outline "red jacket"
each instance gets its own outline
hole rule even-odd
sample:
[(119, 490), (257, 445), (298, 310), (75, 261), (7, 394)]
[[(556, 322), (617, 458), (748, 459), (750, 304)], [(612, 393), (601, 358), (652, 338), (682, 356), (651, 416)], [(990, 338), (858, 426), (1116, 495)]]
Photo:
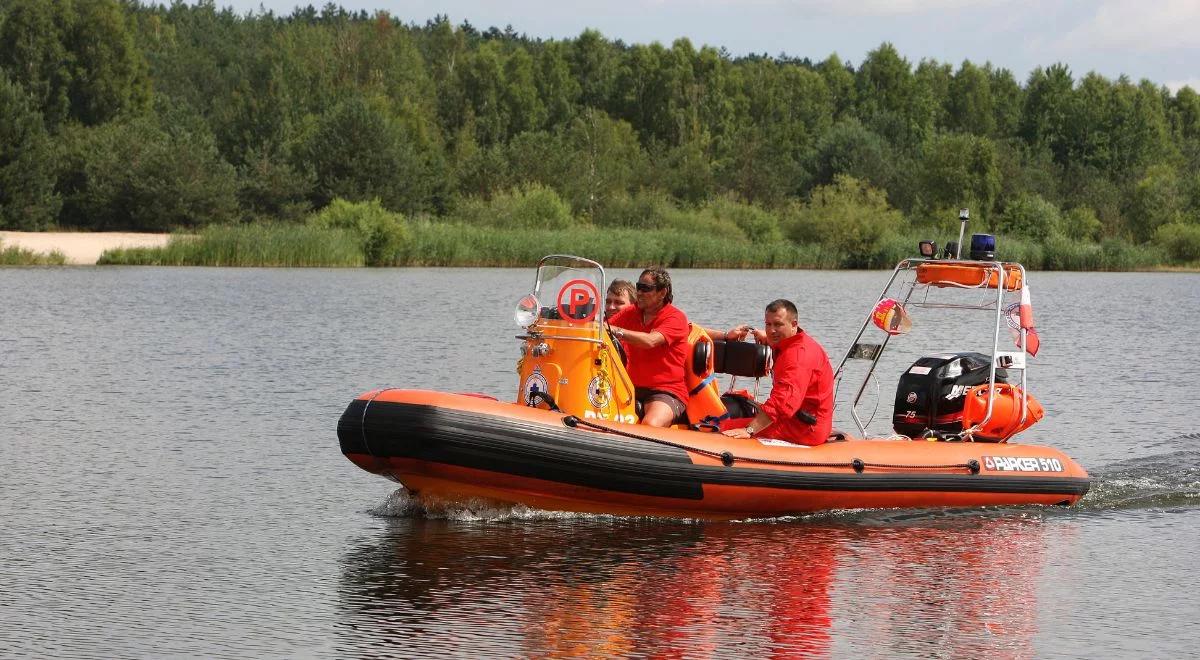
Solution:
[(629, 357), (628, 373), (634, 386), (667, 392), (674, 395), (686, 405), (689, 397), (685, 381), (685, 365), (689, 355), (689, 346), (687, 339), (690, 331), (688, 320), (683, 312), (671, 304), (666, 304), (648, 324), (644, 324), (642, 311), (635, 305), (627, 305), (609, 319), (610, 325), (639, 332), (658, 331), (666, 340), (666, 344), (650, 349), (644, 349), (625, 344)]
[[(802, 330), (795, 335), (781, 341), (775, 349), (772, 392), (761, 410), (772, 420), (771, 424), (755, 434), (764, 437), (781, 439), (800, 444), (819, 445), (826, 441), (832, 429), (833, 401), (833, 376), (831, 364), (824, 350), (818, 342)], [(794, 416), (801, 409), (813, 415), (818, 422), (814, 425), (806, 424)]]

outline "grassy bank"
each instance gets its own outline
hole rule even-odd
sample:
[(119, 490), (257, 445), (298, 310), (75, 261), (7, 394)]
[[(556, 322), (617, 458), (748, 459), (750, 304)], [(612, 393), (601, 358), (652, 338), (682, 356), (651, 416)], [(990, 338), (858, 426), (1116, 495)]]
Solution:
[(574, 254), (595, 260), (609, 267), (634, 267), (655, 264), (679, 268), (703, 267), (716, 268), (836, 268), (839, 258), (818, 246), (800, 246), (786, 241), (754, 243), (672, 230), (652, 230), (573, 228), (550, 231), (538, 231), (430, 223), (416, 223), (409, 227), (409, 241), (396, 256), (395, 265), (414, 266), (530, 266), (544, 255), (556, 253)]
[[(672, 230), (599, 229), (589, 227), (539, 231), (424, 222), (409, 224), (404, 243), (381, 261), (387, 266), (528, 267), (547, 254), (561, 253), (585, 256), (609, 267), (640, 267), (651, 263), (673, 268), (745, 268), (835, 269), (844, 267), (844, 255), (821, 244), (800, 245), (786, 240), (760, 243)], [(166, 247), (110, 250), (100, 257), (101, 264), (202, 266), (307, 267), (349, 267), (365, 265), (362, 243), (349, 231), (296, 225), (247, 225), (231, 227), (212, 227), (194, 236), (175, 236)], [(1044, 241), (1000, 238), (998, 259), (1017, 261), (1032, 270), (1121, 271), (1167, 269), (1169, 261), (1159, 248), (1151, 245), (1137, 246), (1115, 240), (1097, 243), (1054, 238)], [(865, 259), (865, 267), (887, 269), (905, 257), (915, 256), (918, 240), (937, 237), (935, 233), (912, 230), (883, 240)], [(29, 261), (16, 263), (62, 263)]]
[(63, 265), (66, 261), (64, 254), (56, 250), (49, 253), (42, 253), (36, 252), (16, 246), (5, 247), (0, 240), (0, 266), (56, 265)]
[[(609, 267), (632, 267), (652, 263), (676, 267), (753, 268), (836, 268), (838, 259), (818, 246), (803, 247), (787, 242), (754, 245), (748, 242), (734, 243), (719, 238), (664, 230), (647, 231), (576, 228), (552, 231), (533, 231), (417, 222), (408, 228), (406, 242), (381, 260), (385, 266), (477, 266), (528, 267), (547, 254), (566, 253), (589, 257)], [(105, 251), (98, 263), (116, 265), (309, 267), (363, 266), (365, 262), (361, 242), (349, 232), (293, 225), (213, 227), (193, 236), (176, 236), (162, 248), (127, 248)]]
[[(1074, 271), (1141, 271), (1166, 269), (1171, 262), (1161, 248), (1153, 245), (1134, 245), (1118, 240), (1109, 240), (1101, 242), (1079, 241), (1061, 237), (1053, 237), (1044, 241), (998, 236), (996, 257), (1000, 260), (1021, 263), (1029, 270)], [(935, 239), (941, 237), (935, 232), (908, 231), (904, 234), (886, 239), (871, 262), (872, 268), (890, 268), (903, 258), (917, 256), (917, 245), (920, 240)], [(939, 247), (945, 243), (938, 241)], [(962, 257), (967, 256), (965, 249)]]
[[(543, 188), (520, 191), (486, 202), (463, 203), (451, 217), (411, 221), (375, 202), (335, 201), (300, 224), (258, 224), (211, 226), (197, 234), (175, 236), (165, 247), (110, 250), (101, 256), (100, 264), (308, 267), (391, 266), (527, 267), (551, 253), (583, 255), (611, 267), (638, 267), (655, 263), (674, 268), (785, 268), (793, 269), (888, 268), (916, 253), (919, 240), (930, 239), (943, 246), (957, 237), (956, 227), (912, 227), (865, 188), (842, 193), (866, 199), (848, 202), (828, 199), (787, 215), (777, 215), (731, 200), (717, 200), (701, 208), (685, 210), (650, 199), (647, 203), (633, 202), (616, 218), (599, 225), (572, 215), (552, 191)], [(996, 255), (1000, 260), (1017, 261), (1034, 270), (1119, 271), (1148, 270), (1191, 263), (1200, 235), (1185, 227), (1175, 241), (1158, 241), (1137, 245), (1114, 239), (1097, 242), (1054, 234), (1041, 239), (999, 235)]]
[(245, 267), (353, 267), (365, 265), (358, 239), (351, 232), (333, 229), (320, 229), (303, 225), (263, 225), (212, 226), (197, 234), (174, 236), (165, 247), (157, 248), (125, 248), (105, 251), (97, 263), (112, 265), (222, 266)]

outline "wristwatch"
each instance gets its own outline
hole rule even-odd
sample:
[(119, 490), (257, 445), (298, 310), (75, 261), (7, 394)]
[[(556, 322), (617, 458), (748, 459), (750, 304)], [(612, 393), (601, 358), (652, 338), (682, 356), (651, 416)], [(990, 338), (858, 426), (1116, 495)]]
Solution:
[(754, 429), (749, 425), (748, 424), (745, 428), (749, 436), (753, 437), (754, 435), (757, 431)]

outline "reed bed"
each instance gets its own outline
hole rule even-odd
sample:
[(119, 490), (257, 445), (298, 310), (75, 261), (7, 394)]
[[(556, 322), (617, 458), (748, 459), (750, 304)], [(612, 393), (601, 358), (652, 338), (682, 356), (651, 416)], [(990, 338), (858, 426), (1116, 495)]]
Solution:
[(819, 246), (800, 246), (787, 242), (754, 243), (672, 230), (603, 229), (587, 227), (545, 231), (520, 230), (427, 222), (410, 224), (409, 242), (394, 261), (399, 266), (528, 266), (547, 254), (566, 253), (593, 259), (609, 267), (636, 267), (648, 264), (660, 264), (668, 267), (743, 268), (823, 268), (836, 267), (838, 259)]
[[(1113, 239), (1098, 243), (1057, 236), (1041, 241), (1016, 237), (997, 236), (997, 260), (1019, 262), (1029, 270), (1070, 271), (1138, 271), (1163, 269), (1171, 261), (1161, 247), (1152, 244), (1136, 245)], [(899, 235), (895, 235), (883, 241), (871, 265), (877, 268), (891, 268), (903, 258), (917, 256), (918, 241), (941, 238), (935, 231), (911, 230)], [(962, 258), (968, 258), (969, 249), (963, 248)], [(944, 248), (945, 242), (939, 239), (939, 248)]]
[(319, 228), (302, 225), (253, 224), (208, 227), (197, 235), (174, 235), (167, 245), (160, 248), (126, 248), (105, 251), (97, 263), (129, 265), (210, 266), (258, 267), (353, 267), (365, 265), (359, 237), (351, 231)]
[[(674, 268), (807, 269), (834, 269), (846, 267), (845, 256), (822, 244), (798, 244), (785, 240), (760, 242), (676, 229), (609, 228), (586, 226), (544, 231), (427, 221), (410, 222), (403, 244), (377, 261), (383, 266), (528, 267), (547, 254), (564, 253), (588, 257), (610, 267), (641, 267), (652, 263)], [(100, 264), (271, 267), (352, 267), (366, 265), (362, 236), (351, 230), (298, 225), (263, 224), (209, 227), (197, 235), (178, 235), (162, 248), (129, 248), (106, 251), (100, 258)], [(1114, 271), (1154, 270), (1164, 268), (1171, 260), (1161, 247), (1151, 244), (1139, 246), (1116, 240), (1095, 243), (1054, 237), (1044, 241), (999, 237), (997, 256), (1000, 260), (1020, 262), (1032, 270)], [(916, 256), (919, 239), (940, 237), (925, 230), (913, 229), (884, 238), (863, 265), (868, 268), (888, 269), (906, 257)], [(63, 263), (62, 255), (44, 256), (9, 248), (0, 253), (0, 264)]]
[(35, 252), (18, 246), (4, 246), (0, 240), (0, 266), (24, 266), (47, 265), (63, 265), (67, 262), (65, 256), (61, 251), (55, 250), (48, 253)]

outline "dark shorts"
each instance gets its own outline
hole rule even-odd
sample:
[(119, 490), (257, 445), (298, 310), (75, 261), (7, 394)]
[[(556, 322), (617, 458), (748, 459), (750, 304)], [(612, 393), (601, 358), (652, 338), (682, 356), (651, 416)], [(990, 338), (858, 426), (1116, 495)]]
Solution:
[(650, 402), (657, 401), (664, 403), (670, 407), (673, 412), (677, 420), (686, 414), (686, 406), (681, 400), (671, 393), (647, 388), (636, 388), (635, 393), (635, 398), (645, 406)]

